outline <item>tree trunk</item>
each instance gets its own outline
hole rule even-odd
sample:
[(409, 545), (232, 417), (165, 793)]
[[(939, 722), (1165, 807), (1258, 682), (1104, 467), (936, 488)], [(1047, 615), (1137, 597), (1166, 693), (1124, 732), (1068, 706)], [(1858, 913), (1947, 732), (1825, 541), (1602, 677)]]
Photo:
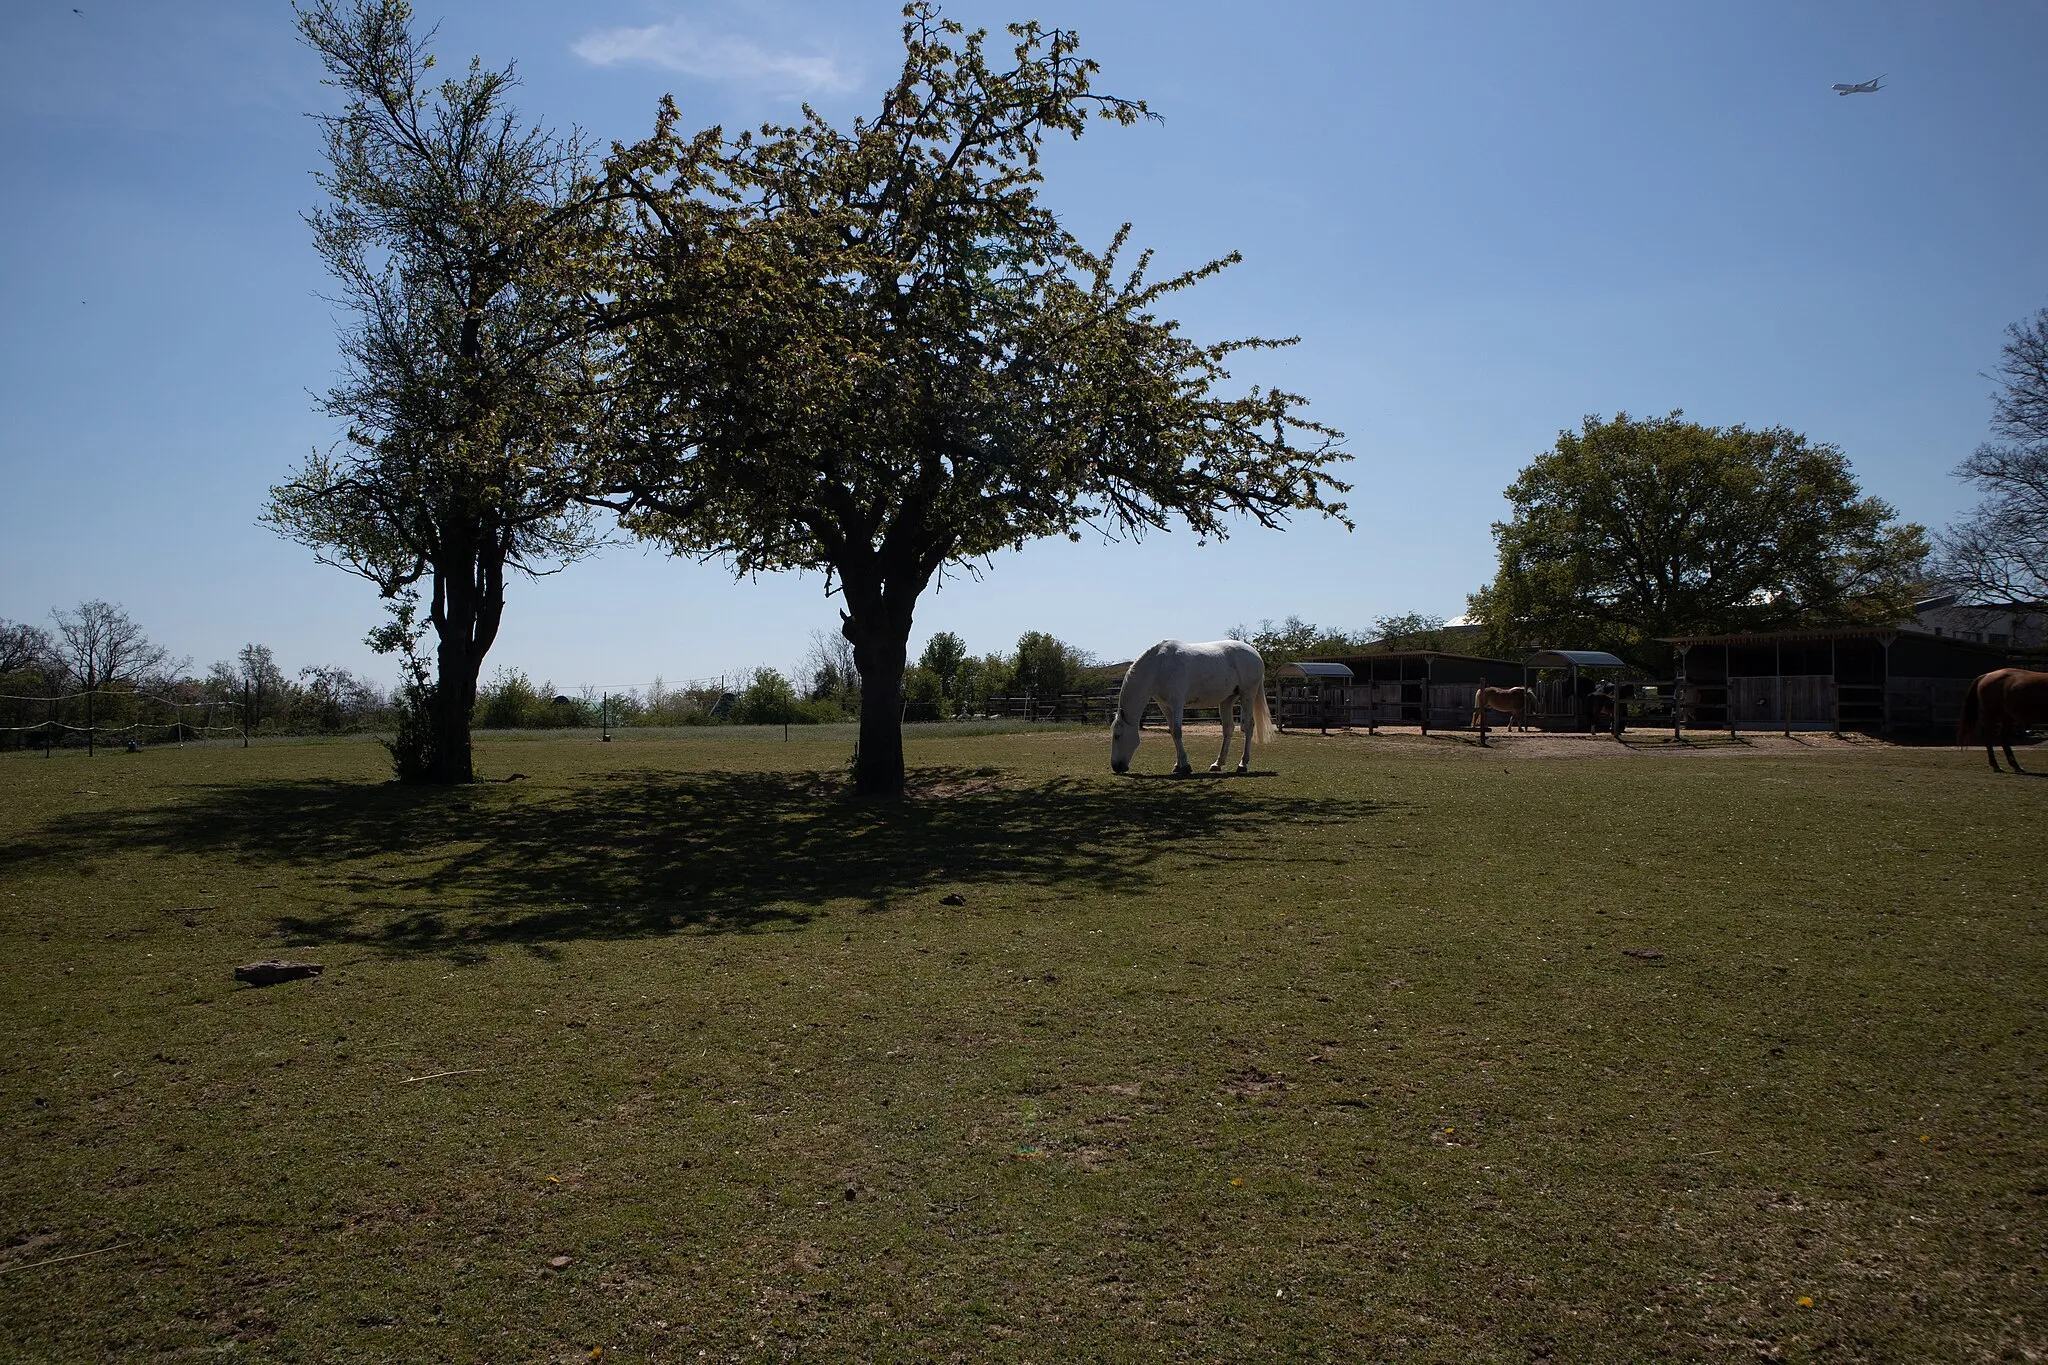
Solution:
[(437, 634), (437, 677), (430, 721), (433, 735), (432, 783), (453, 785), (475, 781), (470, 724), (481, 666), (496, 633), (502, 612), (502, 566), (492, 563), (487, 554), (448, 566), (446, 573), (437, 566), (432, 620)]
[(902, 691), (911, 623), (909, 611), (894, 614), (880, 609), (863, 620), (847, 619), (842, 631), (852, 643), (862, 682), (858, 758), (855, 769), (855, 790), (863, 796), (901, 797), (906, 782), (902, 732)]
[(472, 655), (466, 638), (443, 637), (437, 652), (437, 679), (431, 706), (430, 722), (433, 734), (433, 757), (430, 780), (436, 784), (457, 785), (474, 781), (473, 755), (470, 726), (481, 659)]

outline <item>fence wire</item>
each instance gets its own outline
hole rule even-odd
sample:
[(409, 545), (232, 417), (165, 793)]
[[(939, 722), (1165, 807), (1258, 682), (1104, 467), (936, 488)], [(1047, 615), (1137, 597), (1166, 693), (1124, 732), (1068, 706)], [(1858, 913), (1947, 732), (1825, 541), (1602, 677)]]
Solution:
[[(181, 743), (187, 733), (196, 738), (247, 733), (241, 721), (226, 725), (211, 724), (216, 712), (224, 709), (241, 714), (244, 702), (224, 699), (186, 700), (149, 693), (88, 689), (69, 693), (37, 695), (0, 693), (0, 703), (47, 707), (53, 711), (83, 701), (90, 706), (97, 701), (115, 709), (135, 708), (136, 717), (120, 724), (113, 715), (104, 723), (91, 716), (83, 725), (52, 715), (28, 724), (0, 724), (0, 734), (44, 736), (46, 748), (50, 740), (66, 735), (87, 735), (89, 746), (103, 736), (116, 741), (150, 732), (175, 732)], [(144, 706), (160, 706), (170, 713), (170, 719), (150, 722), (139, 714)], [(205, 713), (203, 717), (189, 721), (184, 718), (187, 711)]]

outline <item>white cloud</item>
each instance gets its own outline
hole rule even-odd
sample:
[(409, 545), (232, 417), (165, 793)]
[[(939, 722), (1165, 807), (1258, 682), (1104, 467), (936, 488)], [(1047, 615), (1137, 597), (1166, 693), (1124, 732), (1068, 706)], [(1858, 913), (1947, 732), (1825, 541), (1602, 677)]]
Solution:
[(856, 72), (834, 57), (772, 51), (747, 36), (706, 32), (682, 20), (641, 27), (623, 27), (594, 30), (572, 44), (573, 53), (596, 66), (646, 64), (702, 78), (751, 83), (799, 93), (845, 92), (854, 88)]

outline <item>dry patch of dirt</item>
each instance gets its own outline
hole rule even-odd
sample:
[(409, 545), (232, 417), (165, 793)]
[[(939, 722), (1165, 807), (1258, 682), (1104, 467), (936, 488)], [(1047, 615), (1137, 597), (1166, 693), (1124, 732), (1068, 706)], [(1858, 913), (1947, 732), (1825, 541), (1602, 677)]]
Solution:
[(1425, 736), (1415, 727), (1381, 729), (1376, 735), (1360, 730), (1322, 734), (1290, 731), (1290, 740), (1378, 747), (1405, 755), (1446, 757), (1480, 753), (1499, 758), (1596, 759), (1659, 757), (1699, 758), (1835, 754), (1853, 751), (1888, 752), (1897, 746), (1859, 734), (1836, 735), (1825, 732), (1795, 732), (1791, 735), (1747, 731), (1733, 738), (1723, 732), (1694, 731), (1675, 741), (1668, 731), (1631, 730), (1618, 742), (1606, 734), (1490, 730), (1483, 750), (1476, 731), (1437, 731)]

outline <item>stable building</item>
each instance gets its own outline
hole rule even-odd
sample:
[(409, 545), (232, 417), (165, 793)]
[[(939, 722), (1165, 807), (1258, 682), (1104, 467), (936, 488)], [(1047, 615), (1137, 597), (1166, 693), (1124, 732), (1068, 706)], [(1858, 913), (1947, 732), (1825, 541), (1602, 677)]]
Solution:
[(1684, 727), (1710, 730), (1853, 731), (1899, 742), (1953, 742), (1964, 694), (1978, 675), (2012, 664), (2011, 650), (1912, 628), (1844, 627), (1665, 637), (1677, 652)]
[(1511, 686), (1521, 682), (1522, 666), (1514, 661), (1433, 650), (1389, 650), (1325, 656), (1275, 668), (1275, 722), (1292, 729), (1374, 728), (1380, 725), (1414, 725), (1426, 730), (1468, 727), (1476, 691), (1480, 685)]

